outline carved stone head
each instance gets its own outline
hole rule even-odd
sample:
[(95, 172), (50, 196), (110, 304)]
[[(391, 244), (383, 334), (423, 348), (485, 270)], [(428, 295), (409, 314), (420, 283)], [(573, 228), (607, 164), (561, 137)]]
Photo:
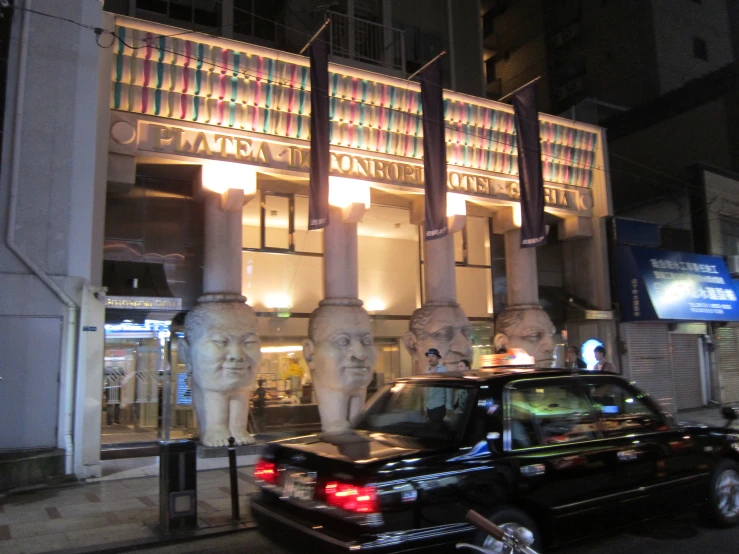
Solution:
[(376, 354), (370, 319), (366, 311), (359, 305), (322, 305), (311, 314), (309, 325), (309, 338), (303, 342), (303, 351), (304, 357), (309, 366), (314, 383), (325, 390), (339, 391), (348, 394), (362, 394), (371, 381)]
[(537, 367), (551, 367), (554, 361), (553, 354), (554, 347), (553, 336), (555, 328), (548, 314), (538, 305), (514, 305), (506, 308), (496, 319), (495, 328), (496, 334), (494, 340), (496, 349), (509, 348), (520, 348), (524, 350), (535, 359)]
[(242, 302), (207, 302), (198, 304), (185, 318), (185, 339), (179, 342), (180, 355), (185, 361), (188, 370), (192, 372), (194, 382), (204, 390), (225, 391), (248, 387), (254, 382), (261, 356), (259, 338), (257, 334), (257, 320), (252, 308)]
[(422, 371), (427, 365), (425, 354), (430, 348), (436, 348), (441, 355), (441, 363), (450, 370), (454, 370), (457, 363), (463, 359), (471, 360), (473, 355), (471, 341), (471, 327), (468, 319), (462, 308), (458, 304), (451, 303), (447, 304), (428, 304), (414, 311), (409, 322), (409, 331), (404, 335), (403, 342), (411, 356), (416, 360), (418, 370)]

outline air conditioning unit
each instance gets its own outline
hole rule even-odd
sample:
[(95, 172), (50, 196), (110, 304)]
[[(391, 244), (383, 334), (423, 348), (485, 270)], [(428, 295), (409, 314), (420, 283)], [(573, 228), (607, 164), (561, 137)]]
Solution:
[(727, 264), (729, 272), (732, 277), (739, 277), (739, 255), (732, 256), (727, 256)]

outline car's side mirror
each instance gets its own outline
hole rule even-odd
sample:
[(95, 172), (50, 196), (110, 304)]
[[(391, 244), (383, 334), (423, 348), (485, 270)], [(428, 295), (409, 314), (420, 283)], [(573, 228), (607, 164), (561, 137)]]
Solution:
[(736, 421), (739, 417), (739, 406), (729, 406), (722, 409), (722, 413), (723, 417), (727, 419), (727, 426), (731, 422)]
[(497, 432), (489, 432), (486, 436), (487, 445), (491, 454), (497, 453), (497, 443), (499, 440), (501, 435)]

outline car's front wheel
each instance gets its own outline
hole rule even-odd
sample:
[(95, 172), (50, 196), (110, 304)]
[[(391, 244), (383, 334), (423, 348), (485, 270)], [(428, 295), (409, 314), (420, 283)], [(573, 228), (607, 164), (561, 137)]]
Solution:
[[(541, 551), (541, 538), (538, 527), (532, 518), (524, 512), (514, 507), (502, 507), (487, 516), (488, 519), (505, 531), (512, 533), (525, 543), (531, 548), (539, 552)], [(485, 548), (494, 553), (506, 553), (510, 551), (504, 544), (479, 530), (475, 541), (477, 545)]]
[(739, 464), (731, 460), (723, 460), (717, 464), (713, 473), (709, 498), (711, 515), (714, 521), (721, 526), (726, 527), (734, 526), (739, 524)]

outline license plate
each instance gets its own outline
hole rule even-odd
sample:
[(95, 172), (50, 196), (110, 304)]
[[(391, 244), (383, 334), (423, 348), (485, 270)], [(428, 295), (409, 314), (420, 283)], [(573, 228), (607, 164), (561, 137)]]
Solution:
[(286, 477), (285, 485), (283, 492), (283, 496), (300, 500), (307, 501), (313, 500), (315, 488), (315, 473), (289, 473)]

